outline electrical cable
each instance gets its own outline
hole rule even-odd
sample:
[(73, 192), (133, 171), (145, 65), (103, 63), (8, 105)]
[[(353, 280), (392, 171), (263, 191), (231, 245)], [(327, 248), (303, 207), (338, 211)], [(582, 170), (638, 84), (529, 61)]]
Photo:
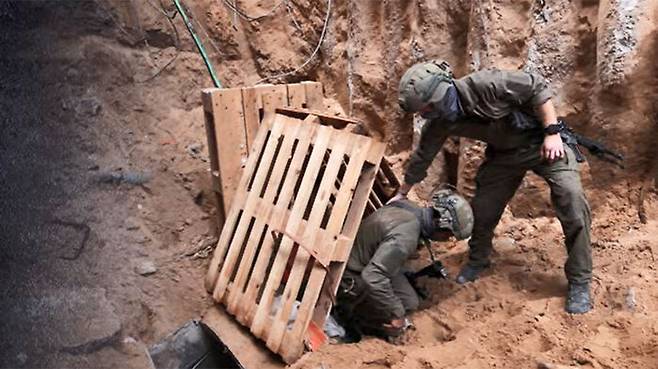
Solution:
[(327, 0), (327, 8), (326, 15), (322, 31), (320, 37), (319, 41), (315, 49), (308, 59), (302, 64), (296, 68), (291, 71), (272, 76), (264, 77), (255, 83), (258, 84), (268, 80), (275, 79), (295, 74), (296, 73), (308, 65), (317, 54), (324, 40), (331, 12), (332, 0)]
[(178, 12), (180, 13), (184, 23), (189, 32), (192, 37), (197, 48), (202, 57), (203, 61), (207, 68), (211, 78), (216, 88), (223, 88), (223, 87), (220, 81), (217, 77), (211, 62), (210, 61), (200, 40), (194, 31), (192, 24), (187, 15), (180, 2), (182, 0), (173, 0), (175, 6)]
[(189, 13), (191, 14), (191, 18), (202, 31), (205, 36), (206, 40), (207, 39), (219, 57), (220, 56), (226, 55), (222, 52), (221, 52), (219, 48), (212, 38), (213, 37), (210, 37), (209, 33), (205, 28), (200, 22), (194, 11), (190, 8), (188, 8)]
[(176, 10), (172, 11), (171, 15), (165, 10), (161, 0), (160, 1), (160, 7), (158, 7), (149, 0), (147, 0), (149, 4), (165, 16), (173, 29), (175, 36), (175, 45), (174, 45), (176, 52), (174, 56), (162, 67), (153, 75), (143, 80), (136, 80), (135, 83), (142, 84), (149, 82), (157, 77), (165, 70), (176, 61), (180, 53), (180, 38), (179, 33), (175, 24), (173, 20), (178, 12)]

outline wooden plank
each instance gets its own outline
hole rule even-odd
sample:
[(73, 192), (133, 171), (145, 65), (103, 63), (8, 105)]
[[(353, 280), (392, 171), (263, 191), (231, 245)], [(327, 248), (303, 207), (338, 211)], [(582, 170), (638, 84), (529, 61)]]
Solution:
[(397, 177), (391, 168), (390, 164), (384, 157), (380, 165), (381, 172), (382, 171), (387, 179), (388, 179), (389, 183), (397, 189), (400, 185), (400, 183)]
[(280, 91), (263, 92), (261, 96), (263, 103), (263, 112), (265, 117), (269, 114), (275, 114), (275, 109), (279, 107), (287, 106), (287, 92), (284, 90), (278, 90)]
[(260, 114), (257, 102), (257, 91), (253, 88), (244, 88), (242, 91), (242, 104), (244, 115), (247, 146), (250, 152), (260, 124)]
[[(374, 160), (370, 162), (375, 165), (366, 173), (362, 174), (364, 177), (363, 182), (360, 181), (358, 186), (354, 194), (353, 202), (360, 203), (363, 198), (367, 198), (372, 186), (367, 184), (371, 181), (374, 181), (377, 167), (382, 160)], [(354, 237), (358, 229), (362, 217), (363, 209), (359, 209), (358, 207), (352, 207), (349, 212), (344, 222), (345, 226), (341, 233), (349, 237)], [(370, 151), (370, 158), (383, 157), (386, 147), (384, 143), (375, 140)], [(337, 255), (335, 259), (339, 260), (343, 259), (342, 255)], [(371, 169), (375, 167), (375, 171)], [(346, 250), (349, 254), (349, 250)]]
[(323, 97), (323, 85), (319, 82), (304, 81), (302, 84), (305, 88), (306, 92), (306, 106), (311, 109), (324, 110)]
[(262, 100), (261, 96), (263, 91), (267, 91), (272, 89), (276, 86), (272, 84), (259, 84), (261, 85), (256, 85), (250, 88), (253, 88), (256, 94), (256, 106), (259, 110), (263, 108)]
[(221, 192), (221, 183), (219, 177), (219, 165), (217, 149), (217, 143), (215, 133), (215, 118), (213, 111), (212, 93), (219, 89), (206, 89), (202, 91), (202, 98), (204, 109), (204, 117), (208, 146), (208, 153), (210, 164), (211, 184), (213, 192), (217, 202), (217, 208), (220, 222), (224, 222), (226, 215), (223, 199)]
[[(286, 85), (274, 85), (268, 84), (266, 85), (258, 85), (254, 87), (256, 94), (257, 107), (264, 110), (264, 113), (270, 112), (267, 110), (280, 106), (285, 106), (288, 104), (287, 97), (287, 89)], [(266, 105), (263, 99), (263, 95), (272, 95), (275, 97), (269, 99), (271, 100), (277, 101), (281, 104), (274, 104)]]
[[(284, 129), (284, 124), (281, 122), (282, 116), (276, 116), (274, 120), (269, 138), (264, 144), (264, 148), (260, 164), (255, 173), (251, 189), (248, 193), (240, 220), (230, 247), (216, 284), (213, 295), (216, 301), (221, 301), (225, 293), (231, 276), (236, 266), (237, 259), (242, 251), (242, 246), (256, 209), (256, 200), (260, 198), (260, 194), (263, 187), (268, 176), (271, 161), (275, 153), (278, 141)], [(252, 157), (251, 161), (258, 161), (258, 157)]]
[(288, 96), (288, 105), (291, 107), (300, 108), (304, 108), (306, 104), (306, 93), (305, 86), (299, 83), (294, 84), (287, 84)]
[[(349, 147), (353, 147), (352, 143), (355, 136), (338, 131), (334, 131), (331, 143), (332, 149), (316, 196), (313, 200), (312, 207), (309, 217), (306, 231), (301, 238), (301, 244), (311, 247), (330, 248), (334, 243), (315, 242), (318, 238), (318, 232), (330, 198), (331, 190), (334, 185), (346, 151)], [(302, 248), (297, 251), (291, 273), (283, 293), (283, 301), (281, 307), (275, 317), (267, 339), (267, 346), (275, 352), (279, 350), (290, 313), (299, 291), (311, 255), (306, 249)]]
[[(288, 210), (288, 205), (294, 193), (294, 188), (301, 173), (304, 160), (311, 142), (316, 140), (317, 132), (320, 126), (314, 117), (309, 117), (302, 123), (309, 126), (305, 128), (305, 134), (300, 137), (281, 191), (275, 205), (275, 211), (283, 212)], [(266, 237), (259, 254), (246, 290), (243, 297), (247, 301), (255, 301), (262, 284), (265, 279), (265, 275), (273, 249), (274, 241), (272, 237)], [(239, 320), (247, 325), (251, 325), (257, 310), (245, 305), (238, 312), (237, 316)], [(289, 220), (285, 218), (285, 223)]]
[(377, 209), (382, 207), (383, 205), (382, 201), (379, 198), (374, 190), (371, 190), (370, 193), (369, 198), (370, 200)]
[[(329, 125), (339, 130), (346, 130), (353, 133), (363, 134), (359, 132), (355, 132), (357, 126), (361, 126), (364, 124), (360, 121), (352, 118), (333, 115), (320, 110), (305, 109), (290, 107), (278, 107), (275, 112), (303, 120), (307, 115), (314, 115), (319, 117), (322, 125)], [(364, 133), (363, 135), (368, 135)]]
[(244, 118), (242, 112), (242, 96), (241, 89), (224, 89), (211, 94), (213, 114), (215, 121), (215, 131), (218, 156), (219, 176), (224, 206), (224, 212), (228, 213), (229, 208), (239, 181), (248, 154), (247, 149), (244, 122)]
[(205, 88), (207, 89), (202, 89), (202, 104), (205, 111), (212, 112), (213, 110), (212, 95), (221, 91), (221, 89), (217, 88)]
[[(210, 328), (223, 342), (232, 352), (243, 366), (248, 369), (284, 369), (280, 359), (276, 357), (255, 337), (247, 330), (243, 329), (223, 308), (215, 305), (207, 308), (202, 314), (202, 322)], [(146, 366), (142, 369), (150, 368), (153, 369), (153, 366)], [(190, 368), (194, 366), (188, 366), (183, 363), (181, 364)], [(183, 369), (177, 366), (176, 369)]]
[[(290, 219), (285, 230), (291, 234), (296, 234), (305, 211), (311, 193), (311, 189), (318, 173), (331, 138), (333, 129), (321, 125), (318, 129), (318, 135), (314, 143), (314, 147), (309, 160), (301, 183), (300, 191), (295, 199)], [(284, 236), (280, 246), (273, 265), (266, 283), (265, 288), (251, 327), (251, 330), (256, 336), (263, 337), (266, 331), (265, 318), (269, 315), (275, 292), (281, 282), (282, 276), (293, 246), (293, 241)]]
[[(337, 198), (326, 229), (328, 235), (334, 235), (334, 239), (341, 233), (347, 213), (350, 208), (350, 203), (354, 204), (351, 210), (363, 208), (366, 199), (359, 193), (360, 197), (353, 197), (354, 192), (363, 181), (368, 181), (368, 178), (364, 178), (361, 174), (364, 162), (370, 156), (372, 151), (378, 152), (378, 143), (361, 136), (360, 141), (356, 143)], [(327, 271), (315, 265), (310, 275), (308, 283), (298, 311), (297, 318), (291, 331), (286, 333), (283, 341), (290, 342), (300, 342), (306, 331), (316, 305)], [(287, 345), (281, 349), (282, 357), (288, 361), (296, 359), (303, 352), (303, 346)], [(320, 303), (324, 302), (326, 313), (316, 320), (317, 325), (322, 326), (330, 308), (331, 296), (323, 296)], [(340, 275), (331, 277), (338, 280)], [(351, 235), (350, 239), (354, 238), (355, 234)], [(329, 293), (336, 293), (333, 289)], [(332, 280), (332, 285), (336, 282)]]
[(297, 138), (302, 122), (294, 119), (281, 116), (277, 116), (283, 125), (285, 130), (284, 138), (279, 151), (276, 156), (274, 164), (264, 195), (262, 199), (258, 198), (253, 204), (257, 210), (255, 216), (256, 220), (252, 230), (235, 277), (233, 283), (234, 288), (228, 298), (227, 309), (232, 312), (236, 311), (239, 303), (242, 299), (244, 286), (247, 281), (247, 276), (250, 271), (256, 251), (266, 224), (270, 214), (274, 208), (273, 204), (276, 193), (283, 178), (287, 163), (291, 157), (294, 142)]
[[(232, 207), (227, 215), (221, 234), (211, 260), (208, 272), (206, 276), (205, 286), (208, 291), (212, 292), (216, 283), (219, 272), (219, 268), (220, 262), (224, 259), (224, 255), (228, 248), (232, 233), (241, 210), (239, 206)], [(237, 204), (241, 204), (246, 197), (246, 188), (257, 166), (257, 159), (249, 161), (245, 169), (238, 185), (239, 190), (234, 200)], [(271, 126), (271, 120), (267, 120), (263, 122), (263, 129), (259, 130), (258, 134), (254, 142), (255, 144), (251, 154), (252, 158), (257, 158), (260, 154), (263, 147)]]

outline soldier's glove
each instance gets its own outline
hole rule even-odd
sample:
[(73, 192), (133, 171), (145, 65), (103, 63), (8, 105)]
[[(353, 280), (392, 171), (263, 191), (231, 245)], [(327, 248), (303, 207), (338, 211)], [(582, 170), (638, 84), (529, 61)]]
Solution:
[[(396, 327), (396, 334), (390, 334), (386, 336), (386, 340), (391, 344), (400, 345), (404, 344), (407, 340), (407, 335), (405, 334), (408, 330), (415, 329), (415, 327), (411, 321), (411, 320), (405, 317), (402, 321), (402, 327)], [(391, 322), (390, 326), (393, 325), (392, 322)]]
[(376, 336), (390, 341), (390, 338), (393, 338), (402, 336), (405, 330), (405, 322), (404, 317), (400, 319), (394, 319), (387, 323), (380, 322), (366, 321), (361, 321), (360, 323), (363, 333), (369, 335)]
[(380, 325), (379, 330), (380, 336), (390, 341), (390, 339), (394, 339), (403, 335), (405, 331), (405, 318), (401, 319), (394, 319), (389, 323), (385, 323)]

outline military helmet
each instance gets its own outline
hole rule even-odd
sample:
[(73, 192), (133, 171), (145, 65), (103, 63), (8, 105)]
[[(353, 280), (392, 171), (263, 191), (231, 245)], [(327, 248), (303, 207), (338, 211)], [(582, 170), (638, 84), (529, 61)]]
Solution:
[(474, 220), (472, 209), (467, 200), (458, 194), (449, 189), (443, 189), (434, 193), (432, 197), (432, 206), (435, 211), (435, 222), (438, 222), (438, 226), (442, 229), (450, 230), (458, 240), (462, 240), (471, 236)]
[(398, 103), (403, 110), (409, 112), (418, 112), (430, 102), (439, 102), (445, 94), (454, 76), (451, 67), (445, 60), (438, 59), (416, 64), (411, 67), (405, 72), (400, 81)]

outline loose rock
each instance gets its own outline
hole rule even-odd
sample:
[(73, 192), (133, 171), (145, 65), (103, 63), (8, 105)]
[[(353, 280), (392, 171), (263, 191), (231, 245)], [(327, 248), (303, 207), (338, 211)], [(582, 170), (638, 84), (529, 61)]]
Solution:
[(157, 272), (157, 268), (154, 262), (150, 260), (146, 260), (138, 264), (135, 268), (135, 272), (143, 276), (147, 276), (153, 274)]

